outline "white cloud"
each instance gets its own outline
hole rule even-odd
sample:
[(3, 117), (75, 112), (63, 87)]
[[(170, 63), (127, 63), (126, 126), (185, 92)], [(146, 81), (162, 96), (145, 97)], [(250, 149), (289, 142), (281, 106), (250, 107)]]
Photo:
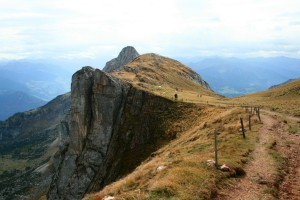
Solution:
[(214, 55), (233, 55), (241, 56), (241, 51), (245, 55), (274, 55), (299, 56), (299, 50), (300, 42), (298, 38), (300, 31), (299, 23), (296, 19), (300, 18), (300, 2), (296, 0), (202, 0), (166, 0), (162, 1), (144, 0), (129, 0), (125, 1), (113, 0), (32, 0), (25, 1), (8, 0), (0, 0), (0, 24), (0, 53), (3, 57), (7, 55), (14, 55), (48, 57), (68, 57), (77, 56), (82, 57), (115, 56), (122, 47), (128, 45), (134, 45), (142, 53), (152, 51), (169, 56), (199, 56), (199, 54)]

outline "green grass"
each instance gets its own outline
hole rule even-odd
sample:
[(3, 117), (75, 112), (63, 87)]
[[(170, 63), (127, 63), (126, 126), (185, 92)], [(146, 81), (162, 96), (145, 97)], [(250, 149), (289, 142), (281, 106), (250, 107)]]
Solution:
[(270, 194), (274, 196), (276, 196), (278, 191), (275, 187), (271, 187), (267, 186), (264, 188), (264, 193)]
[(284, 174), (287, 169), (286, 167), (287, 167), (286, 163), (287, 161), (285, 157), (283, 155), (276, 151), (272, 149), (269, 149), (269, 153), (275, 162), (276, 169), (274, 186), (272, 187), (267, 187), (265, 190), (265, 192), (271, 194), (276, 197), (278, 194), (278, 189), (279, 183), (283, 180)]
[(27, 160), (14, 159), (9, 156), (1, 156), (0, 159), (0, 176), (4, 171), (19, 170), (26, 170), (24, 169), (28, 166), (30, 166)]
[(288, 128), (288, 132), (292, 133), (293, 134), (300, 134), (300, 125), (298, 122), (297, 124), (295, 123), (293, 124), (289, 124)]
[(278, 169), (281, 169), (281, 167), (284, 163), (285, 159), (281, 154), (274, 150), (270, 149), (269, 152), (269, 153), (274, 160), (276, 164)]

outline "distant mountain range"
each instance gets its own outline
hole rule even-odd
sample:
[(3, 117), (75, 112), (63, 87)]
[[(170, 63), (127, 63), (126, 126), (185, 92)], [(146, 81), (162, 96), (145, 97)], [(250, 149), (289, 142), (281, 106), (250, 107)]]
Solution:
[(185, 60), (185, 63), (201, 75), (204, 80), (208, 82), (214, 91), (225, 96), (230, 97), (239, 96), (259, 91), (265, 90), (274, 85), (279, 84), (288, 80), (300, 77), (300, 59), (289, 58), (285, 57), (261, 58), (249, 58), (245, 59), (233, 58), (216, 58), (197, 59), (200, 61), (192, 60)]
[(69, 71), (67, 68), (48, 62), (28, 60), (21, 60), (19, 61), (0, 62), (0, 120), (4, 120), (8, 117), (18, 112), (22, 112), (39, 107), (43, 105), (57, 96), (70, 91), (71, 78), (73, 71)]
[(22, 92), (12, 91), (14, 92), (0, 92), (0, 119), (1, 121), (18, 112), (22, 112), (35, 108), (39, 107), (45, 104), (47, 102), (40, 99)]
[(34, 61), (20, 60), (22, 61), (12, 61), (4, 64), (0, 64), (0, 91), (21, 91), (28, 94), (39, 98), (48, 101), (52, 99), (61, 94), (65, 93), (70, 90), (70, 85), (72, 72), (67, 71), (66, 69), (58, 65), (46, 63), (42, 63)]

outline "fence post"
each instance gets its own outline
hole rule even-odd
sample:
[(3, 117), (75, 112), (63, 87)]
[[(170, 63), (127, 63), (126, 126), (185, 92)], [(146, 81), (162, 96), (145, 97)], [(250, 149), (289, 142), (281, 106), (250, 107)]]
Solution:
[(217, 131), (215, 128), (214, 133), (214, 143), (215, 157), (215, 167), (218, 168), (218, 154), (217, 150), (218, 152), (217, 143)]
[(257, 115), (259, 119), (260, 123), (261, 121), (260, 112), (260, 108), (258, 106), (257, 111)]
[(249, 129), (251, 132), (251, 114), (249, 114)]
[(243, 138), (245, 139), (246, 138), (245, 133), (244, 125), (243, 122), (243, 118), (241, 116), (240, 120), (242, 128)]

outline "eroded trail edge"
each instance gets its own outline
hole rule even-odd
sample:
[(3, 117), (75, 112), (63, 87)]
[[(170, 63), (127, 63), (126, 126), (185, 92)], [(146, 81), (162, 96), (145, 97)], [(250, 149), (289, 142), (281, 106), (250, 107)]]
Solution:
[(249, 163), (245, 165), (246, 177), (235, 179), (232, 184), (226, 188), (218, 191), (217, 200), (226, 199), (240, 200), (245, 199), (249, 200), (266, 199), (289, 199), (293, 200), (300, 199), (300, 137), (298, 132), (291, 133), (287, 130), (291, 127), (290, 122), (294, 126), (300, 126), (300, 119), (287, 117), (273, 112), (263, 113), (262, 118), (263, 124), (258, 132), (257, 141)]

